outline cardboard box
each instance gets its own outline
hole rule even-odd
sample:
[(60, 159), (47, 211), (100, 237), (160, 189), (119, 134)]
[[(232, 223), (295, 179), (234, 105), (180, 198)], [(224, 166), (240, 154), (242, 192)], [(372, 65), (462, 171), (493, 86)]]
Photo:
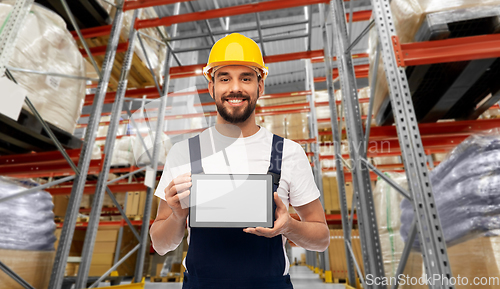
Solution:
[[(47, 288), (49, 283), (56, 251), (34, 251), (10, 250), (0, 249), (0, 260), (7, 266), (15, 272), (26, 281), (35, 288)], [(0, 289), (22, 289), (24, 288), (11, 278), (5, 274), (1, 269), (0, 272)]]
[(142, 217), (144, 215), (144, 211), (146, 202), (147, 194), (145, 191), (140, 191), (142, 192), (137, 192), (139, 196), (138, 207), (137, 211), (137, 215)]
[(125, 212), (128, 217), (137, 215), (137, 204), (138, 200), (136, 203), (135, 196), (136, 196), (135, 192), (128, 192), (127, 194), (127, 198), (126, 203), (127, 203), (126, 207)]
[[(346, 279), (348, 278), (344, 236), (342, 230), (330, 230), (330, 237), (329, 254), (330, 266), (332, 273), (332, 277), (336, 279)], [(351, 239), (352, 248), (359, 266), (362, 272), (364, 272), (363, 262), (361, 254), (361, 247), (358, 230), (352, 230)]]
[(106, 230), (99, 229), (96, 236), (95, 240), (96, 244), (98, 242), (115, 242), (116, 244), (118, 233), (118, 229)]
[(332, 193), (330, 187), (330, 178), (328, 177), (324, 177), (322, 178), (323, 184), (323, 190), (324, 204), (324, 208), (327, 212), (332, 210), (332, 204), (331, 197)]
[(176, 273), (180, 273), (181, 271), (181, 263), (173, 263), (171, 268), (171, 272)]
[(156, 275), (154, 276), (160, 277), (161, 272), (163, 268), (164, 263), (163, 265), (163, 263), (160, 263), (156, 264)]
[[(473, 289), (477, 288), (496, 289), (500, 287), (500, 254), (500, 237), (479, 237), (448, 248), (447, 251), (451, 269), (454, 277), (460, 276), (461, 279), (467, 278), (469, 282), (467, 285), (459, 284), (454, 285), (456, 289)], [(415, 259), (408, 263), (414, 271), (407, 272), (410, 277), (420, 277), (426, 272), (422, 270), (422, 258), (419, 253), (413, 253), (419, 256), (411, 256)], [(483, 279), (484, 283), (479, 286), (472, 284), (475, 278)], [(410, 287), (404, 287), (404, 289), (422, 289), (428, 287), (422, 286), (414, 286)], [(499, 279), (489, 281), (490, 277)]]
[(350, 182), (349, 182), (345, 184), (345, 188), (347, 201), (347, 206), (349, 210), (352, 209), (352, 198), (354, 190), (353, 184)]
[(79, 268), (79, 264), (77, 263), (67, 263), (65, 270), (65, 276), (77, 276)]
[(54, 207), (53, 208), (54, 215), (57, 217), (64, 218), (66, 213), (67, 208), (69, 199), (69, 196), (63, 195), (54, 195), (53, 198)]
[(89, 194), (84, 194), (82, 197), (80, 205), (80, 208), (90, 208), (91, 206), (91, 199)]
[(109, 265), (97, 265), (91, 264), (91, 266), (89, 272), (89, 276), (101, 276), (110, 269), (111, 266)]
[(104, 253), (115, 252), (116, 246), (116, 241), (107, 241), (103, 242), (95, 242), (94, 249), (93, 253)]
[(93, 253), (92, 258), (91, 265), (104, 265), (108, 266), (108, 269), (112, 266), (114, 258), (114, 253)]

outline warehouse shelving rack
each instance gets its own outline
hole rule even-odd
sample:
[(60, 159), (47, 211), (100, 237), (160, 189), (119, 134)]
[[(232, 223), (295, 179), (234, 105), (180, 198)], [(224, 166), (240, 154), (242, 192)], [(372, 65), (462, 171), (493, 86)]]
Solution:
[[(87, 226), (91, 233), (85, 243), (86, 248), (82, 258), (81, 274), (79, 274), (79, 284), (85, 284), (96, 230), (104, 192), (123, 192), (131, 190), (144, 190), (145, 186), (141, 183), (126, 184), (120, 181), (133, 174), (145, 170), (145, 168), (130, 168), (124, 169), (110, 168), (112, 144), (115, 138), (123, 101), (132, 98), (140, 98), (146, 95), (147, 99), (160, 98), (164, 108), (170, 97), (182, 96), (182, 93), (167, 93), (168, 84), (163, 86), (163, 90), (159, 87), (131, 90), (126, 90), (127, 73), (128, 69), (124, 66), (118, 92), (106, 92), (109, 75), (116, 52), (127, 52), (126, 60), (131, 57), (133, 45), (136, 37), (130, 37), (128, 43), (118, 43), (118, 36), (121, 25), (123, 11), (143, 8), (155, 5), (165, 5), (185, 1), (156, 0), (147, 2), (137, 1), (126, 1), (119, 5), (113, 25), (83, 30), (74, 34), (80, 34), (84, 48), (83, 54), (93, 59), (92, 55), (106, 55), (101, 77), (95, 94), (86, 96), (85, 105), (93, 104), (87, 129), (83, 150), (66, 151), (60, 148), (60, 152), (39, 153), (40, 165), (45, 165), (47, 170), (53, 170), (53, 164), (44, 164), (45, 160), (59, 159), (67, 162), (71, 167), (60, 165), (60, 176), (70, 175), (36, 188), (46, 189), (53, 194), (71, 194), (69, 209), (70, 215), (65, 222), (55, 262), (50, 288), (60, 288), (78, 212), (78, 206), (83, 193), (95, 193), (96, 197), (94, 201), (96, 206), (90, 221), (82, 226)], [(341, 128), (335, 120), (340, 120), (336, 115), (335, 105), (342, 103), (333, 101), (333, 79), (340, 76), (343, 90), (353, 97), (349, 104), (344, 93), (344, 103), (348, 135), (358, 135), (358, 141), (362, 139), (360, 122), (355, 120), (359, 116), (356, 112), (357, 100), (356, 91), (353, 81), (354, 77), (368, 77), (368, 65), (360, 65), (353, 68), (349, 58), (354, 57), (367, 57), (367, 54), (352, 55), (338, 52), (347, 49), (347, 29), (339, 36), (335, 44), (343, 43), (343, 50), (336, 48), (337, 58), (331, 58), (327, 38), (332, 32), (328, 33), (326, 25), (323, 25), (324, 50), (310, 51), (301, 52), (268, 56), (264, 57), (265, 63), (302, 59), (310, 59), (306, 66), (309, 84), (306, 91), (276, 94), (268, 97), (289, 97), (299, 95), (314, 95), (314, 82), (327, 81), (330, 103), (313, 103), (311, 96), (302, 108), (294, 104), (287, 113), (302, 112), (310, 112), (313, 118), (308, 124), (312, 126), (310, 139), (298, 141), (311, 147), (309, 155), (313, 158), (316, 181), (320, 184), (318, 160), (334, 158), (319, 156), (318, 130), (313, 127), (318, 122), (331, 122), (335, 139), (340, 139)], [(494, 37), (478, 37), (465, 40), (458, 40), (427, 44), (395, 45), (396, 50), (405, 52), (397, 54), (401, 63), (412, 65), (451, 60), (442, 56), (452, 55), (452, 60), (462, 60), (474, 57), (498, 57), (500, 53), (498, 48), (499, 40)], [(425, 147), (425, 154), (447, 151), (474, 132), (499, 126), (497, 120), (448, 123), (418, 126), (422, 132), (420, 151)], [(288, 1), (277, 0), (217, 9), (212, 11), (196, 12), (153, 20), (136, 20), (137, 29), (193, 21), (308, 5), (322, 5), (328, 1), (308, 1), (302, 0)], [(5, 69), (16, 31), (33, 0), (17, 0), (16, 9), (0, 38), (0, 69)], [(103, 103), (115, 103), (109, 123), (108, 135), (106, 139), (106, 151), (104, 160), (90, 162), (90, 154), (101, 115)], [(371, 201), (362, 198), (367, 195), (363, 185), (378, 174), (359, 171), (358, 167), (368, 166), (368, 163), (358, 162), (354, 173), (344, 173), (342, 166), (343, 159), (348, 159), (349, 155), (340, 156), (339, 146), (335, 146), (336, 171), (347, 181), (352, 180), (358, 187), (358, 198), (365, 204)], [(136, 276), (141, 276), (143, 265), (153, 190), (149, 187), (146, 209), (140, 237), (141, 242), (135, 250), (140, 250), (136, 270)], [(344, 13), (342, 1), (331, 1), (331, 11), (337, 20), (335, 25), (345, 24), (346, 15), (354, 21), (368, 20), (372, 13), (367, 11)], [(371, 236), (377, 231), (371, 227), (372, 231), (363, 236), (364, 256), (372, 258), (365, 262), (365, 268), (383, 276), (383, 269), (372, 259), (377, 258), (377, 254), (366, 254), (377, 250), (377, 241), (367, 240), (366, 235)], [(170, 79), (196, 76), (203, 65), (187, 65), (170, 68), (166, 60), (165, 83)], [(371, 129), (370, 140), (381, 142), (389, 136), (391, 148), (399, 148), (396, 129), (384, 127)], [(404, 145), (401, 150), (381, 151), (368, 150), (368, 156), (354, 156), (355, 160), (363, 157), (402, 154), (406, 158), (414, 156), (414, 147), (410, 152)], [(95, 36), (111, 35), (108, 47), (87, 48), (82, 39)], [(309, 63), (321, 62), (324, 58), (328, 77), (313, 79)], [(329, 105), (332, 115), (330, 119), (314, 120), (314, 106)], [(327, 219), (341, 219), (345, 229), (354, 216), (349, 220), (346, 213), (345, 192), (343, 194), (342, 216), (327, 216)], [(374, 211), (358, 205), (358, 213), (362, 227), (366, 228), (366, 215)], [(85, 186), (87, 173), (100, 174), (99, 180), (96, 186)], [(127, 172), (114, 184), (105, 181), (109, 172)], [(349, 264), (349, 282), (355, 286), (354, 259)], [(328, 257), (322, 256), (320, 266), (327, 278), (328, 266)], [(456, 134), (449, 138), (436, 138), (435, 134), (452, 130)], [(383, 50), (385, 63), (394, 58), (394, 52)], [(308, 252), (308, 263), (317, 267), (315, 254)], [(16, 172), (19, 176), (34, 166), (31, 162)], [(153, 151), (153, 168), (157, 167), (157, 145)], [(48, 187), (61, 184), (73, 180), (72, 186), (53, 188)], [(383, 7), (388, 1), (373, 1), (373, 7)], [(425, 172), (426, 168), (410, 173), (421, 177)], [(387, 19), (386, 11), (378, 9), (375, 15), (384, 14), (383, 19)], [(332, 60), (339, 62), (338, 69), (333, 69)], [(46, 172), (40, 172), (40, 176), (57, 176)], [(127, 223), (136, 225), (125, 218), (120, 224)], [(12, 156), (18, 161), (27, 156)], [(385, 22), (377, 19), (376, 24), (380, 30), (381, 22)], [(346, 256), (350, 256), (349, 246), (346, 246)], [(130, 35), (137, 34), (136, 30), (132, 28)], [(160, 115), (159, 122), (167, 118)], [(278, 112), (261, 112), (273, 115)], [(196, 92), (205, 94), (206, 90), (200, 90)], [(73, 163), (78, 160), (78, 169)], [(9, 275), (17, 278), (13, 271)], [(170, 40), (181, 39), (173, 36)], [(468, 49), (478, 52), (473, 54)], [(367, 117), (368, 124), (372, 117)], [(349, 240), (347, 233), (344, 239)], [(389, 47), (393, 45), (389, 39)], [(9, 270), (2, 265), (4, 271)], [(381, 41), (388, 41), (382, 37)], [(27, 190), (23, 194), (31, 192)]]
[[(426, 139), (422, 132), (427, 133), (446, 134), (450, 142), (450, 148), (463, 140), (460, 131), (465, 132), (475, 126), (479, 131), (488, 129), (479, 127), (481, 123), (491, 123), (493, 128), (499, 126), (496, 121), (479, 121), (424, 124), (417, 124), (409, 87), (403, 66), (428, 64), (496, 57), (500, 57), (499, 37), (494, 35), (469, 37), (458, 39), (406, 44), (401, 45), (396, 34), (388, 0), (372, 0), (374, 22), (379, 35), (372, 82), (369, 112), (364, 132), (360, 116), (355, 78), (350, 49), (353, 45), (348, 32), (344, 3), (340, 0), (331, 0), (330, 11), (334, 25), (333, 41), (337, 58), (347, 124), (347, 133), (349, 142), (351, 165), (346, 165), (351, 171), (355, 188), (355, 194), (365, 270), (365, 277), (370, 273), (373, 278), (385, 277), (377, 226), (374, 211), (369, 172), (371, 170), (413, 203), (416, 214), (395, 276), (403, 272), (412, 244), (418, 233), (425, 269), (428, 276), (436, 274), (450, 278), (452, 274), (448, 259), (446, 247), (434, 201), (427, 165), (427, 155), (432, 153), (432, 139)], [(368, 154), (368, 142), (378, 128), (374, 128), (370, 131), (374, 93), (377, 76), (378, 60), (381, 52), (390, 91), (390, 97), (397, 126), (380, 128), (394, 137), (397, 133), (405, 170), (409, 184), (409, 192), (400, 187), (367, 161)], [(346, 256), (354, 256), (350, 252), (350, 226), (344, 225), (348, 219), (344, 188), (339, 180), (339, 188), (344, 234), (346, 245)], [(354, 257), (351, 262), (348, 258), (349, 285), (356, 287), (353, 262), (359, 268)], [(342, 157), (336, 148), (337, 178), (344, 178), (340, 163)], [(358, 275), (364, 288), (386, 288), (386, 285), (367, 284), (358, 269)], [(332, 120), (335, 139), (339, 141), (339, 124)], [(433, 284), (429, 288), (455, 288), (448, 284)], [(353, 43), (357, 41), (370, 30), (371, 23)], [(328, 84), (329, 96), (333, 99), (332, 85)], [(331, 109), (332, 119), (336, 118), (336, 110)], [(443, 142), (438, 148), (443, 150), (446, 146)], [(327, 71), (329, 66), (331, 62), (326, 62)], [(360, 150), (352, 149), (361, 146)], [(460, 130), (459, 125), (464, 125)]]
[[(110, 34), (110, 40), (107, 47), (88, 48), (83, 39), (92, 35), (81, 33), (76, 26), (76, 32), (84, 47), (82, 54), (88, 56), (101, 78), (97, 87), (90, 116), (83, 148), (72, 152), (73, 158), (59, 145), (59, 150), (74, 172), (74, 176), (69, 176), (54, 182), (50, 182), (37, 188), (42, 189), (74, 179), (68, 207), (70, 214), (64, 223), (50, 284), (50, 288), (60, 288), (71, 241), (76, 221), (77, 209), (83, 192), (89, 189), (84, 186), (86, 182), (86, 176), (89, 172), (91, 149), (95, 140), (94, 134), (98, 126), (98, 116), (100, 116), (105, 98), (109, 96), (106, 92), (111, 70), (116, 53), (127, 51), (118, 90), (113, 96), (114, 100), (113, 112), (109, 125), (107, 144), (102, 163), (96, 163), (102, 168), (93, 173), (99, 173), (98, 183), (95, 188), (93, 210), (89, 221), (82, 259), (76, 286), (81, 288), (86, 282), (92, 249), (97, 229), (99, 215), (105, 189), (137, 237), (139, 236), (112, 195), (107, 177), (110, 169), (110, 158), (118, 122), (119, 112), (122, 108), (126, 88), (127, 74), (133, 53), (133, 47), (137, 32), (133, 27), (130, 32), (129, 43), (117, 43), (124, 10), (136, 9), (148, 6), (173, 3), (178, 1), (152, 1), (145, 4), (135, 5), (131, 2), (119, 3), (113, 25), (101, 28), (101, 35)], [(13, 48), (16, 32), (19, 28), (33, 1), (17, 1), (15, 8), (18, 14), (13, 14), (8, 23), (2, 39), (2, 69), (8, 62), (9, 51), (5, 48)], [(145, 215), (140, 238), (140, 244), (114, 265), (107, 273), (118, 266), (120, 262), (135, 251), (140, 249), (140, 256), (144, 255), (149, 221), (152, 193), (153, 189), (149, 188)], [(252, 6), (256, 12), (312, 4), (306, 1), (289, 2), (281, 1), (275, 1), (271, 3), (264, 3)], [(154, 96), (160, 96), (161, 102), (160, 107), (165, 107), (166, 101), (166, 88), (162, 92), (157, 82), (156, 87), (159, 93), (153, 92)], [(96, 55), (105, 55), (102, 73), (98, 68), (92, 56), (92, 52)], [(227, 13), (231, 10), (236, 10), (236, 15), (250, 12), (242, 5), (239, 10), (232, 7), (217, 10), (223, 13)], [(267, 62), (289, 60), (296, 58), (302, 58), (304, 55), (296, 54), (281, 59), (277, 57)], [(155, 141), (152, 159), (154, 171), (156, 170), (158, 149)], [(158, 119), (157, 132), (158, 136), (164, 119), (164, 110), (160, 110)], [(139, 257), (136, 269), (136, 276), (141, 276), (144, 259)], [(137, 28), (153, 27), (161, 24), (166, 25), (164, 18), (161, 23), (146, 23), (150, 26), (141, 26), (141, 21), (137, 21)], [(175, 76), (175, 67), (172, 72), (167, 65), (164, 78), (168, 81), (171, 75)], [(186, 67), (181, 67), (181, 77), (194, 76), (192, 72), (186, 74)], [(5, 268), (9, 275), (21, 282), (22, 278)], [(40, 159), (54, 157), (52, 153), (43, 154)], [(173, 18), (180, 22), (193, 21), (186, 18)], [(138, 169), (120, 178), (124, 178), (143, 170)], [(79, 159), (78, 168), (73, 162), (75, 155)], [(191, 13), (196, 19), (201, 13)], [(64, 5), (73, 22), (69, 9)], [(29, 189), (17, 195), (29, 193)], [(57, 138), (53, 137), (53, 141), (58, 144)], [(36, 110), (31, 106), (33, 112), (37, 114)], [(29, 288), (25, 281), (23, 286)], [(316, 155), (316, 163), (320, 157)], [(127, 185), (127, 191), (132, 186)], [(198, 67), (192, 66), (191, 70)], [(51, 129), (46, 129), (49, 134)]]

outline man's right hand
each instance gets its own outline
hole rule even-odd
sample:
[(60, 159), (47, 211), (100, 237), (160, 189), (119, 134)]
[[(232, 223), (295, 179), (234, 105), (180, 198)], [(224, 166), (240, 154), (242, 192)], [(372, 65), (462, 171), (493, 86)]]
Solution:
[(188, 198), (190, 194), (189, 188), (192, 186), (191, 179), (191, 172), (188, 172), (177, 177), (173, 179), (165, 189), (165, 198), (168, 205), (171, 209), (173, 214), (178, 220), (185, 221), (189, 213), (189, 200)]

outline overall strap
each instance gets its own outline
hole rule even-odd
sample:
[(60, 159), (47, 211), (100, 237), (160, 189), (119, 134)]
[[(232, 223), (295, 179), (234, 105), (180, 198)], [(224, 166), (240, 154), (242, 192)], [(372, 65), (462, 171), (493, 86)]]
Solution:
[(190, 155), (191, 171), (192, 174), (196, 174), (203, 173), (203, 170), (201, 160), (200, 138), (198, 134), (196, 136), (189, 138), (189, 151)]
[(268, 171), (268, 173), (272, 175), (273, 177), (274, 191), (276, 191), (279, 185), (279, 183), (281, 175), (282, 155), (283, 151), (283, 145), (284, 141), (283, 137), (277, 136), (279, 135), (274, 134), (273, 136), (271, 156), (270, 159), (270, 165)]

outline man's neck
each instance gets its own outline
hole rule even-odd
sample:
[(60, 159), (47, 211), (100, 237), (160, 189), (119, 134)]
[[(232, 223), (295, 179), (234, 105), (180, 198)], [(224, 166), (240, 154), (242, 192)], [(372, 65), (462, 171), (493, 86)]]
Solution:
[(225, 136), (230, 137), (236, 138), (243, 137), (248, 137), (258, 132), (260, 128), (255, 122), (255, 117), (249, 117), (246, 122), (236, 124), (227, 122), (218, 115), (217, 116), (217, 121), (215, 126), (218, 132)]

